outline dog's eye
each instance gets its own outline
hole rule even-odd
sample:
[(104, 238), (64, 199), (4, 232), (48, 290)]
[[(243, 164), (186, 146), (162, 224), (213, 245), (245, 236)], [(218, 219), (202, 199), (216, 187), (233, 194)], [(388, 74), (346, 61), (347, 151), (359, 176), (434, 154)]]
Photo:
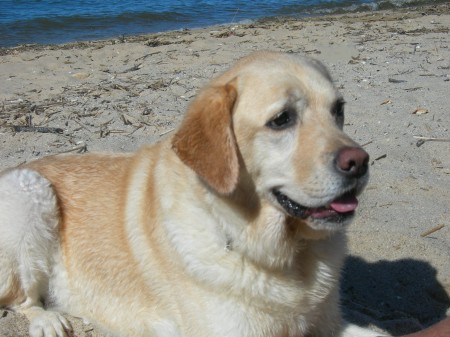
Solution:
[(332, 113), (335, 117), (339, 119), (344, 117), (344, 108), (345, 102), (341, 100), (340, 100), (336, 102), (333, 108)]
[(277, 130), (281, 130), (289, 127), (294, 124), (295, 120), (294, 114), (287, 110), (284, 110), (278, 114), (271, 120), (266, 124), (266, 126), (272, 129)]
[(341, 100), (338, 100), (333, 107), (332, 112), (332, 113), (336, 120), (338, 124), (342, 127), (344, 123), (344, 108), (345, 102)]

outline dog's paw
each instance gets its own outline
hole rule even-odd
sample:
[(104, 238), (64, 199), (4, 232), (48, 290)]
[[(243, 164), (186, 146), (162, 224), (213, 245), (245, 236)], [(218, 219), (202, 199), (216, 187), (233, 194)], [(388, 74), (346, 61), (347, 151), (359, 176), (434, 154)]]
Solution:
[(70, 322), (60, 314), (56, 312), (48, 311), (42, 311), (33, 317), (30, 321), (30, 326), (29, 331), (30, 337), (67, 337), (71, 335), (72, 329)]

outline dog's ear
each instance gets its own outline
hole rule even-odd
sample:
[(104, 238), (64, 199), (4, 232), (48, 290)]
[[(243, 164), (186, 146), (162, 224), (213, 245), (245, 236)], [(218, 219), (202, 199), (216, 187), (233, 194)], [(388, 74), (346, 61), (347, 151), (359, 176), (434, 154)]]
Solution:
[(221, 194), (229, 194), (233, 192), (238, 182), (239, 170), (237, 147), (232, 124), (232, 112), (237, 96), (237, 92), (234, 84), (231, 82), (223, 86), (211, 86), (202, 90), (189, 108), (186, 116), (179, 129), (174, 136), (172, 142), (172, 147), (182, 161), (193, 170), (211, 187)]

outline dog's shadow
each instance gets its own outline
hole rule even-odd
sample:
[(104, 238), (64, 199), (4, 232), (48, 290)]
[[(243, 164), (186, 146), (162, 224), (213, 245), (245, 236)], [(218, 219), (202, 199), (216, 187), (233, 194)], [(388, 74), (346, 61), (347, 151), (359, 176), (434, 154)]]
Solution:
[(399, 335), (417, 331), (434, 323), (445, 317), (450, 305), (450, 298), (443, 287), (436, 278), (437, 271), (426, 262), (410, 259), (406, 259), (394, 261), (381, 261), (374, 263), (367, 262), (357, 257), (349, 256), (346, 260), (342, 275), (341, 294), (341, 303), (345, 318), (350, 322), (363, 326), (372, 324), (394, 335)]

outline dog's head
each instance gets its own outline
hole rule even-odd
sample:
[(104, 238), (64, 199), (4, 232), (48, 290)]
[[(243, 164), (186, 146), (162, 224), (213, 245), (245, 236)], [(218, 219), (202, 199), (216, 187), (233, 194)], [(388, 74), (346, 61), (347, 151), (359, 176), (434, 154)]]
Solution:
[(276, 53), (260, 52), (246, 57), (200, 92), (190, 107), (184, 121), (172, 140), (174, 150), (185, 164), (189, 166), (212, 188), (220, 194), (232, 194), (245, 176), (250, 178), (258, 197), (284, 212), (289, 217), (300, 219), (313, 229), (322, 230), (335, 230), (343, 227), (351, 219), (357, 204), (356, 196), (361, 192), (368, 179), (368, 154), (343, 132), (344, 116), (344, 102), (323, 65), (311, 59)]

